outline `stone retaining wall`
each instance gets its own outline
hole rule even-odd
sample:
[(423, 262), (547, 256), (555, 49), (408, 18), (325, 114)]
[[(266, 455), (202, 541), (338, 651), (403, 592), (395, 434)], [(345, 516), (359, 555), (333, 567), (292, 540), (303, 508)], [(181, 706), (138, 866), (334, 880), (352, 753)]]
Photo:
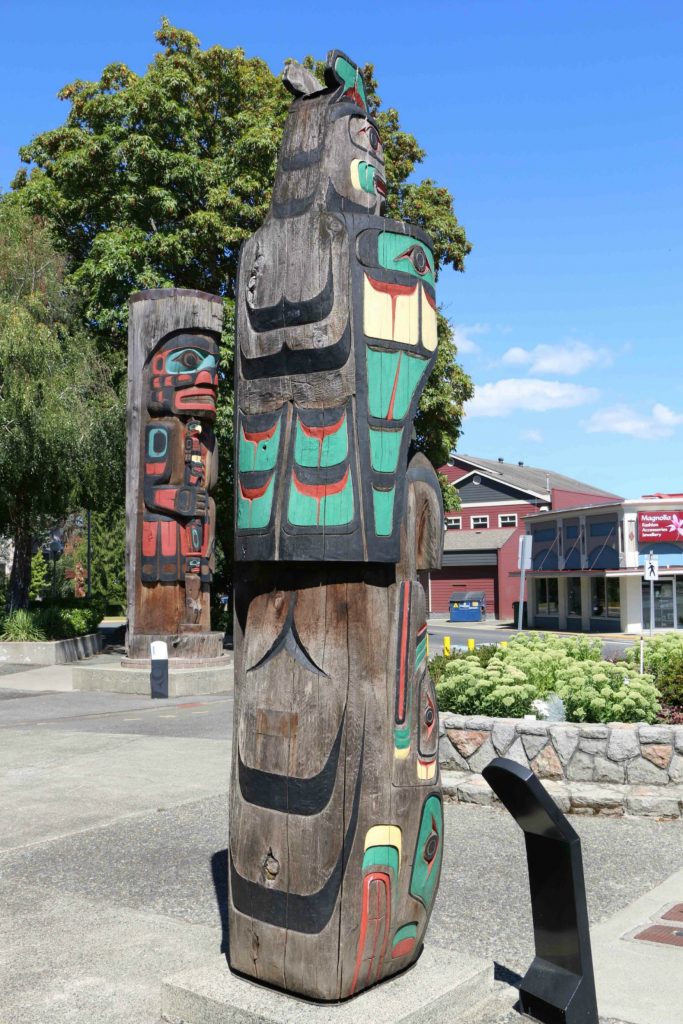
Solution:
[(445, 712), (440, 714), (440, 761), (442, 769), (451, 774), (451, 797), (458, 799), (484, 803), (492, 802), (493, 795), (479, 774), (495, 756), (505, 757), (533, 770), (564, 809), (580, 813), (639, 814), (678, 818), (683, 812), (683, 726), (629, 724), (613, 723), (608, 725), (540, 722), (529, 720), (460, 716)]

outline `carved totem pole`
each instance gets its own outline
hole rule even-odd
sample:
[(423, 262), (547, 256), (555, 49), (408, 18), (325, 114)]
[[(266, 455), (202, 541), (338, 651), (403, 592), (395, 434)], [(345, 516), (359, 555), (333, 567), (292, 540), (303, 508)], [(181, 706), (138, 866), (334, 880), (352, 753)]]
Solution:
[(149, 659), (149, 641), (157, 639), (168, 642), (169, 656), (194, 660), (222, 655), (222, 634), (210, 632), (209, 584), (212, 576), (215, 534), (215, 505), (209, 494), (217, 478), (217, 448), (212, 426), (216, 412), (218, 348), (222, 322), (222, 299), (206, 293), (180, 289), (143, 290), (131, 296), (129, 317), (127, 511), (128, 659)]
[(436, 357), (435, 265), (429, 238), (415, 226), (384, 219), (383, 142), (367, 108), (363, 79), (356, 65), (337, 50), (328, 56), (324, 87), (298, 64), (285, 69), (285, 83), (295, 95), (285, 129), (269, 217), (242, 249), (238, 286), (236, 373), (236, 465), (235, 712), (229, 854), (230, 964), (237, 972), (318, 1000), (344, 999), (405, 968), (419, 956), (439, 880), (444, 837), (439, 781), (437, 706), (426, 664), (426, 600), (417, 572), (441, 565), (443, 510), (436, 474), (424, 456), (410, 453), (416, 404)]

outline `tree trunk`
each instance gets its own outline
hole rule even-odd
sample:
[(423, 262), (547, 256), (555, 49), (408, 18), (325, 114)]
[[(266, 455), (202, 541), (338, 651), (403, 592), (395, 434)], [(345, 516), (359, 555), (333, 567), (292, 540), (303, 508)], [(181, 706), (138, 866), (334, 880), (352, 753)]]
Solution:
[(7, 599), (7, 611), (11, 612), (28, 607), (31, 572), (32, 544), (32, 534), (27, 521), (22, 520), (15, 524), (12, 534), (14, 545), (14, 553)]

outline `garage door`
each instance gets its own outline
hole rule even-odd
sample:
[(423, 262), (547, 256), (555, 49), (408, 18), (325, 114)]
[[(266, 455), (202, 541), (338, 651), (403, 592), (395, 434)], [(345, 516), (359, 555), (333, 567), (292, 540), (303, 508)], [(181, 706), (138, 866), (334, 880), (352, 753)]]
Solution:
[(453, 566), (431, 572), (431, 615), (449, 611), (449, 600), (454, 590), (482, 590), (486, 594), (487, 614), (491, 617), (498, 617), (497, 567), (467, 566), (457, 567)]

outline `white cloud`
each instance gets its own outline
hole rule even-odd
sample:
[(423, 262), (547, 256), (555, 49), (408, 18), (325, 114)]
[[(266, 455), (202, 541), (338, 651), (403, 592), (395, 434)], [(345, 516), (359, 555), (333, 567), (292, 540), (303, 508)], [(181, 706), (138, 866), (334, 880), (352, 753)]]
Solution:
[(520, 433), (520, 439), (530, 441), (536, 443), (542, 443), (544, 439), (542, 434), (536, 430), (527, 430)]
[(530, 361), (530, 353), (522, 347), (512, 347), (505, 352), (502, 357), (502, 362), (509, 365), (524, 365)]
[(473, 336), (480, 336), (488, 333), (490, 329), (488, 324), (476, 323), (471, 325), (459, 324), (453, 326), (453, 339), (457, 347), (460, 354), (471, 354), (479, 351), (479, 345), (473, 340)]
[(556, 345), (541, 344), (529, 349), (513, 346), (502, 355), (502, 362), (509, 365), (527, 365), (530, 373), (547, 374), (575, 375), (594, 365), (608, 365), (612, 360), (610, 352), (604, 348), (594, 348), (580, 341), (569, 340)]
[(588, 433), (605, 432), (621, 434), (647, 440), (654, 440), (669, 437), (674, 433), (675, 427), (683, 423), (683, 414), (676, 413), (663, 404), (655, 403), (649, 415), (636, 412), (633, 408), (624, 404), (617, 405), (594, 413), (583, 425)]
[(538, 412), (573, 407), (593, 401), (598, 397), (597, 389), (570, 383), (532, 378), (509, 378), (475, 387), (474, 398), (466, 406), (467, 415), (471, 417), (477, 416), (498, 417), (520, 410)]

